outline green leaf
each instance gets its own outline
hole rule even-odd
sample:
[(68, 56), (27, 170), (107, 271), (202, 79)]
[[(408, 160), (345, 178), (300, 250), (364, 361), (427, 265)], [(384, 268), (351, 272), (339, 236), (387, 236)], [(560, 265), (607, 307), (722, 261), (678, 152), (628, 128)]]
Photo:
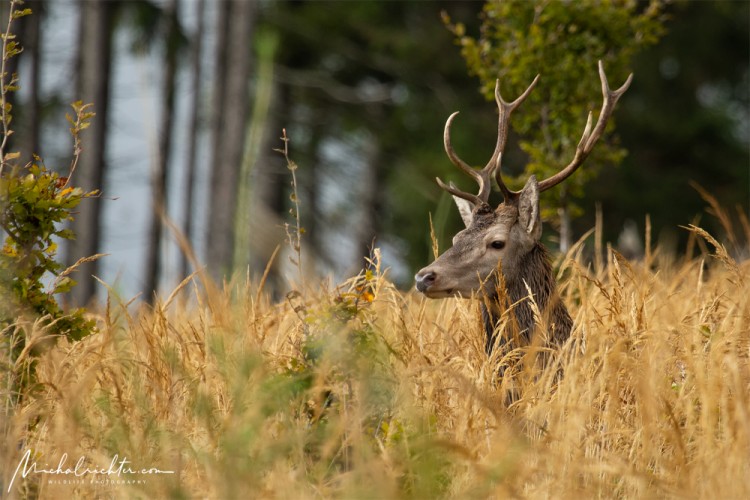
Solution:
[(76, 285), (76, 281), (69, 277), (64, 277), (58, 281), (56, 286), (52, 292), (52, 294), (67, 293)]
[(32, 9), (28, 8), (26, 8), (26, 9), (14, 11), (13, 16), (14, 19), (18, 19), (26, 16), (32, 14)]
[(57, 236), (63, 239), (74, 240), (75, 238), (75, 234), (72, 230), (68, 229), (63, 229), (56, 232)]

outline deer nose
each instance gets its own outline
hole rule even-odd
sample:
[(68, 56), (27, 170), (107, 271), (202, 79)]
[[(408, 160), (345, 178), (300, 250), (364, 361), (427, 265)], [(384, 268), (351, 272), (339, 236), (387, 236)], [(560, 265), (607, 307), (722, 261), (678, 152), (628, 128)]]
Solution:
[(431, 271), (425, 271), (423, 270), (415, 275), (416, 286), (417, 290), (423, 293), (436, 281), (437, 276), (435, 272)]

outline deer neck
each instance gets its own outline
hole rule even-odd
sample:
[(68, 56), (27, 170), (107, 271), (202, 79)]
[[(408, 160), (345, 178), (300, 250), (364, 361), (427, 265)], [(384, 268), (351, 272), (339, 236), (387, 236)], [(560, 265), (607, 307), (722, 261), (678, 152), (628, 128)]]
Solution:
[(550, 334), (549, 342), (562, 343), (568, 338), (572, 325), (572, 321), (566, 308), (558, 296), (548, 252), (542, 244), (537, 242), (530, 252), (524, 255), (513, 273), (504, 272), (506, 297), (496, 293), (483, 302), (482, 309), (484, 324), (487, 337), (487, 353), (491, 352), (495, 340), (494, 336), (497, 324), (502, 314), (509, 306), (514, 305), (511, 318), (502, 334), (500, 346), (511, 344), (515, 347), (528, 344), (531, 340), (531, 336), (537, 328), (529, 295), (530, 291), (538, 308), (542, 315), (542, 320), (547, 323)]

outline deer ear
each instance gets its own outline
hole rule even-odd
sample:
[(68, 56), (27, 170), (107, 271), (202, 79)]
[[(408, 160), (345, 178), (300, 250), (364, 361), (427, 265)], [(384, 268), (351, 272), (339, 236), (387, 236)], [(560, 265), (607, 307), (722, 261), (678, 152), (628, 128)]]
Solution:
[[(469, 201), (454, 195), (453, 198), (456, 204), (462, 219), (464, 223), (467, 228), (470, 226), (473, 219), (473, 214), (474, 205)], [(451, 182), (451, 188), (456, 186)]]
[(519, 222), (529, 235), (537, 239), (541, 236), (541, 221), (539, 211), (539, 190), (536, 178), (533, 174), (527, 181), (526, 184), (520, 194), (518, 205), (519, 215)]
[(473, 215), (472, 214), (474, 206), (471, 202), (455, 196), (453, 196), (455, 202), (457, 206), (462, 219), (464, 223), (467, 228), (470, 226), (473, 219)]

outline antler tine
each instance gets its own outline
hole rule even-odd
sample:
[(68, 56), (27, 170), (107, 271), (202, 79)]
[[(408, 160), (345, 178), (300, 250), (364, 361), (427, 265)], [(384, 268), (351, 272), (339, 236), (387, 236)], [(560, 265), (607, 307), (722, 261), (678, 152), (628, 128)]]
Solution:
[(477, 206), (483, 204), (481, 203), (486, 203), (486, 200), (481, 199), (479, 196), (469, 193), (460, 190), (451, 184), (445, 184), (441, 179), (436, 177), (436, 181), (439, 186), (444, 190), (448, 192), (453, 195), (466, 200), (472, 203)]
[(508, 130), (508, 121), (511, 113), (524, 101), (535, 86), (539, 78), (538, 74), (527, 89), (515, 100), (509, 103), (504, 100), (500, 93), (499, 79), (496, 81), (495, 92), (495, 98), (499, 113), (497, 142), (492, 156), (484, 168), (478, 171), (474, 169), (456, 155), (451, 143), (450, 134), (450, 128), (454, 119), (458, 112), (453, 113), (446, 122), (444, 133), (444, 144), (446, 153), (453, 164), (475, 180), (479, 186), (479, 193), (475, 195), (459, 190), (453, 186), (443, 183), (440, 179), (436, 179), (440, 187), (452, 194), (476, 204), (488, 202), (491, 186), (491, 180), (494, 174), (505, 198), (509, 199), (515, 194), (508, 189), (503, 182), (500, 175), (502, 154), (507, 140)]
[(440, 187), (454, 195), (470, 201), (475, 204), (484, 203), (488, 202), (490, 185), (489, 180), (489, 176), (482, 172), (477, 171), (457, 156), (452, 146), (450, 136), (450, 128), (453, 121), (459, 112), (453, 112), (446, 122), (444, 130), (444, 145), (446, 153), (452, 163), (476, 181), (479, 186), (479, 194), (475, 195), (461, 191), (454, 187), (446, 185), (439, 178), (437, 180)]
[(618, 100), (630, 86), (634, 74), (631, 73), (623, 85), (614, 91), (610, 89), (601, 59), (598, 63), (599, 73), (602, 87), (603, 103), (596, 125), (592, 128), (592, 112), (589, 113), (584, 131), (577, 147), (573, 160), (562, 170), (556, 174), (540, 182), (538, 186), (540, 192), (550, 189), (569, 177), (585, 160), (602, 134)]
[(496, 146), (492, 156), (489, 162), (483, 171), (487, 169), (490, 176), (494, 173), (497, 182), (503, 194), (505, 200), (509, 200), (518, 193), (510, 191), (504, 183), (501, 176), (502, 166), (502, 157), (507, 139), (510, 114), (525, 100), (538, 82), (540, 75), (537, 75), (524, 92), (515, 100), (510, 103), (506, 102), (502, 97), (500, 91), (500, 81), (496, 79), (495, 92), (495, 98), (498, 108), (498, 132)]
[(458, 110), (450, 115), (446, 122), (444, 130), (444, 145), (446, 153), (452, 163), (470, 176), (476, 179), (476, 173), (474, 169), (457, 156), (452, 147), (450, 136), (450, 129), (453, 119), (459, 114)]

